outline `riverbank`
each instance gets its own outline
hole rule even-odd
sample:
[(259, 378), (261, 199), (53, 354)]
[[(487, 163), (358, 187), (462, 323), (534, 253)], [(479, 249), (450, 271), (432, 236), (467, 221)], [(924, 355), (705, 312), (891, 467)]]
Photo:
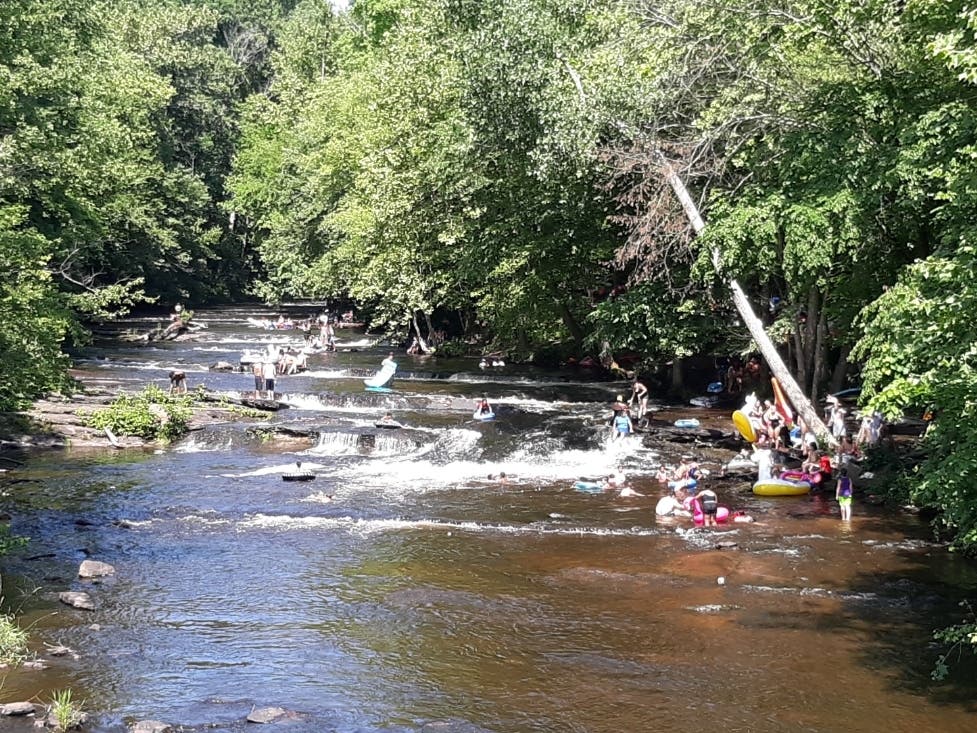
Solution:
[[(80, 389), (72, 395), (51, 395), (35, 401), (29, 410), (13, 413), (0, 413), (0, 452), (18, 452), (47, 449), (132, 449), (155, 447), (161, 442), (130, 435), (117, 435), (110, 431), (90, 425), (91, 414), (108, 407), (120, 396), (138, 394), (138, 392), (122, 388), (108, 388), (86, 385), (79, 380)], [(194, 398), (191, 415), (187, 424), (187, 432), (198, 431), (217, 424), (247, 420), (261, 420), (282, 406), (273, 400), (250, 399), (202, 389), (191, 393)]]

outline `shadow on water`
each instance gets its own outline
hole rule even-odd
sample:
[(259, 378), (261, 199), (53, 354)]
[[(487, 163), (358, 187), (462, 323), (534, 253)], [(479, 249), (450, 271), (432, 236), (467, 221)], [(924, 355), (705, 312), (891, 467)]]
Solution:
[(931, 676), (939, 656), (947, 650), (947, 644), (933, 640), (934, 631), (965, 621), (964, 601), (973, 602), (977, 594), (977, 569), (971, 561), (948, 554), (942, 546), (889, 549), (900, 566), (896, 571), (857, 573), (842, 594), (843, 600), (838, 614), (825, 621), (843, 633), (856, 629), (868, 639), (857, 654), (861, 662), (870, 673), (883, 675), (892, 688), (904, 692), (924, 695), (936, 703), (964, 706), (972, 712), (977, 712), (977, 657), (968, 650), (964, 655), (950, 658), (951, 672), (944, 681), (934, 681)]

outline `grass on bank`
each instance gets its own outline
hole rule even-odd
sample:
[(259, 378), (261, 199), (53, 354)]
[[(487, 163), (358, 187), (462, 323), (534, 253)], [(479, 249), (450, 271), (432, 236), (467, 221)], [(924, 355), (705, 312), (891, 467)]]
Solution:
[(17, 624), (11, 615), (0, 615), (0, 664), (12, 666), (19, 664), (28, 657), (28, 633)]
[(148, 440), (168, 441), (179, 437), (187, 432), (195, 399), (192, 393), (180, 395), (171, 395), (156, 385), (148, 385), (140, 393), (120, 395), (108, 406), (92, 413), (86, 420), (89, 425), (98, 429), (108, 429), (117, 435), (138, 437)]
[(84, 721), (86, 716), (82, 711), (80, 705), (73, 700), (72, 692), (69, 688), (54, 693), (49, 707), (50, 713), (55, 725), (55, 730), (59, 732), (68, 731), (81, 725)]

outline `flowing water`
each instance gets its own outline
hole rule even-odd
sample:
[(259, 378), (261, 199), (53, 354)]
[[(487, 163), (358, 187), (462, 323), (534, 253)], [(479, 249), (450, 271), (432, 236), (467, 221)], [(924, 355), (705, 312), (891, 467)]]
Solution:
[[(3, 559), (5, 605), (19, 611), (48, 670), (7, 672), (0, 700), (47, 699), (66, 687), (96, 715), (94, 730), (123, 730), (128, 719), (154, 718), (191, 728), (243, 729), (252, 706), (281, 706), (296, 713), (285, 725), (289, 731), (685, 731), (704, 725), (727, 731), (973, 731), (973, 683), (931, 684), (932, 630), (961, 619), (958, 603), (977, 588), (977, 568), (932, 542), (926, 525), (912, 516), (882, 512), (857, 502), (850, 527), (839, 522), (836, 505), (820, 498), (753, 498), (747, 482), (714, 482), (724, 504), (751, 511), (758, 522), (701, 532), (654, 516), (656, 467), (689, 447), (660, 454), (635, 439), (607, 445), (607, 406), (626, 385), (589, 382), (579, 374), (506, 367), (480, 370), (474, 360), (444, 361), (402, 356), (394, 393), (365, 392), (362, 383), (387, 352), (360, 333), (339, 331), (340, 352), (312, 356), (308, 373), (279, 380), (280, 399), (292, 405), (270, 421), (308, 433), (310, 438), (269, 439), (247, 421), (210, 426), (161, 451), (57, 452), (33, 458), (4, 490), (15, 533), (32, 537), (29, 547)], [(208, 372), (208, 365), (275, 342), (297, 342), (298, 332), (265, 332), (248, 326), (242, 308), (197, 313), (210, 328), (194, 343), (92, 348), (79, 356), (90, 384), (141, 386), (181, 367), (191, 383), (227, 391), (251, 389), (251, 375)], [(574, 479), (607, 474), (620, 466), (645, 498), (573, 492)], [(86, 556), (114, 564), (118, 574), (98, 584), (74, 577)], [(88, 590), (98, 605), (94, 613), (71, 609), (56, 600), (64, 589)], [(484, 394), (496, 407), (496, 422), (474, 423), (472, 401)], [(317, 472), (315, 482), (281, 480), (297, 460)], [(729, 431), (728, 413), (696, 411), (703, 423)], [(388, 410), (407, 428), (378, 430), (373, 423)], [(76, 656), (47, 657), (47, 646), (70, 646)], [(707, 464), (730, 454), (698, 448)], [(486, 478), (502, 470), (515, 477), (504, 485)]]

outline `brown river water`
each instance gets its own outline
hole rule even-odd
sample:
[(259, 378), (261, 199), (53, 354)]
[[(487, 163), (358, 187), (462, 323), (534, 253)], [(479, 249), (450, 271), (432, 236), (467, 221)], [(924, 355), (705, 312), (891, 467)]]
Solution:
[[(0, 480), (14, 532), (32, 538), (28, 547), (2, 559), (4, 605), (31, 629), (32, 647), (48, 669), (6, 671), (0, 701), (47, 700), (66, 687), (94, 716), (90, 731), (123, 731), (131, 720), (153, 718), (189, 729), (243, 730), (251, 707), (280, 706), (295, 714), (277, 727), (290, 731), (497, 731), (686, 731), (705, 727), (725, 731), (974, 731), (975, 668), (964, 661), (946, 683), (928, 677), (941, 648), (932, 643), (933, 630), (962, 620), (961, 601), (975, 597), (977, 566), (948, 552), (919, 518), (856, 503), (850, 527), (839, 520), (836, 503), (821, 497), (754, 498), (746, 481), (711, 481), (723, 504), (753, 513), (757, 523), (693, 531), (686, 521), (655, 519), (656, 469), (690, 447), (658, 452), (635, 438), (609, 447), (601, 420), (622, 384), (591, 382), (585, 375), (509, 367), (481, 371), (473, 360), (444, 362), (402, 356), (393, 392), (366, 392), (362, 382), (387, 352), (359, 333), (339, 331), (341, 352), (312, 356), (309, 371), (279, 383), (286, 403), (272, 422), (313, 432), (306, 442), (262, 438), (245, 422), (210, 427), (160, 451), (48, 452)], [(138, 387), (180, 366), (194, 384), (226, 390), (250, 389), (251, 375), (208, 373), (207, 364), (300, 336), (251, 327), (242, 308), (199, 313), (209, 327), (198, 342), (144, 347), (110, 344), (84, 351), (77, 361), (92, 383)], [(579, 493), (571, 484), (621, 467), (644, 498)], [(727, 412), (688, 408), (663, 410), (666, 419), (695, 416), (710, 426), (732, 431)], [(86, 556), (114, 564), (117, 574), (95, 585), (74, 577)], [(87, 590), (98, 604), (94, 613), (71, 609), (56, 599), (66, 589)], [(496, 407), (497, 420), (482, 425), (471, 420), (472, 400), (484, 394)], [(296, 459), (313, 468), (318, 478), (305, 484), (280, 480)], [(693, 447), (706, 466), (716, 469), (733, 452)], [(373, 423), (389, 409), (407, 430), (378, 430)], [(486, 480), (500, 469), (516, 476), (509, 486)], [(47, 649), (62, 643), (75, 654), (50, 658)]]

